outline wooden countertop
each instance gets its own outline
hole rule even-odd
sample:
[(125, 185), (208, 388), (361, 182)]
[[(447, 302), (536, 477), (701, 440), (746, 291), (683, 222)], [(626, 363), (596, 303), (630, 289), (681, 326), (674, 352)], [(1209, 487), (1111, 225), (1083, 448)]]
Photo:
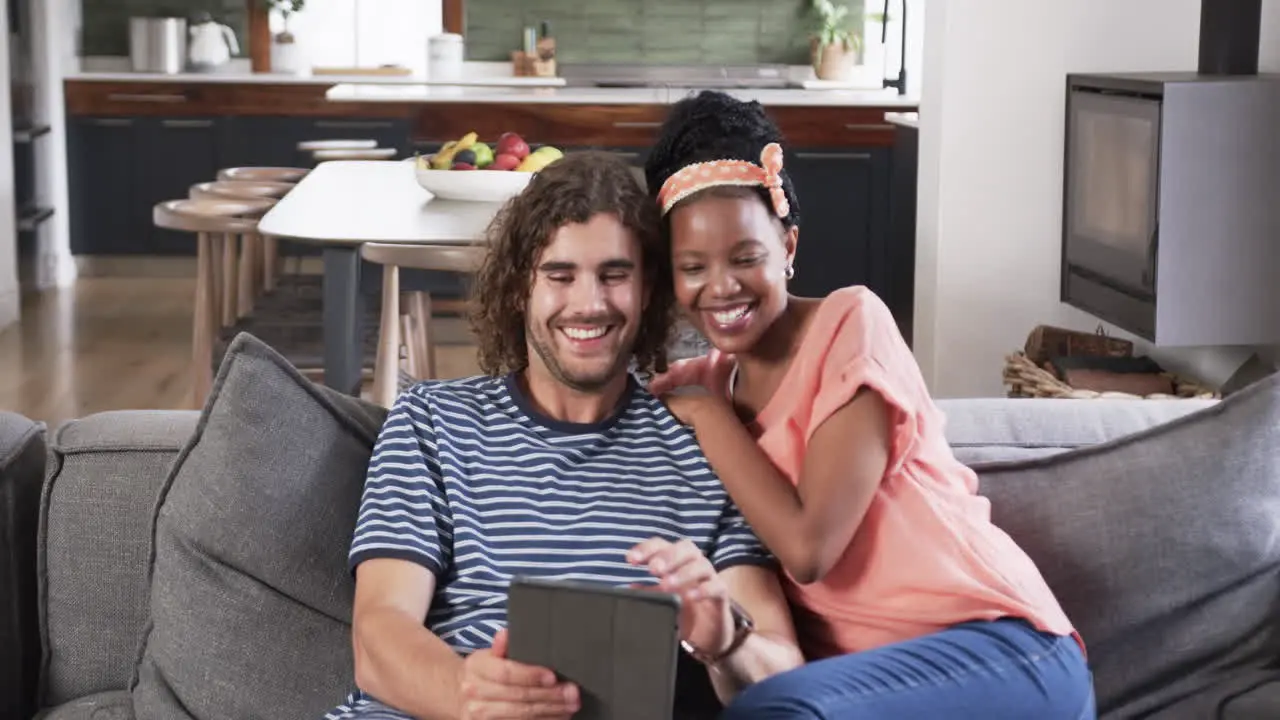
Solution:
[[(477, 87), (400, 84), (345, 83), (336, 85), (326, 93), (326, 98), (333, 103), (484, 103), (591, 105), (669, 105), (700, 90), (691, 88), (509, 87)], [(895, 90), (808, 90), (797, 88), (772, 89), (725, 89), (727, 93), (744, 100), (755, 100), (766, 106), (915, 108), (918, 104), (917, 98), (898, 95)]]
[(305, 75), (278, 73), (260, 73), (229, 70), (209, 72), (153, 73), (122, 71), (86, 71), (67, 74), (63, 80), (83, 82), (117, 83), (258, 84), (331, 86), (347, 83), (373, 83), (385, 85), (458, 85), (484, 87), (558, 87), (566, 84), (565, 78), (556, 77), (521, 77), (474, 73), (461, 80), (434, 80), (420, 76), (325, 75)]

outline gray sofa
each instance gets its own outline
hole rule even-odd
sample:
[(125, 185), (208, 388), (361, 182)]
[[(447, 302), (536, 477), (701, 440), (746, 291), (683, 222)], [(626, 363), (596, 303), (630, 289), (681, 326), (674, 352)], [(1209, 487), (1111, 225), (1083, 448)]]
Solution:
[[(384, 411), (307, 383), (273, 351), (243, 336), (231, 346), (204, 412), (106, 412), (67, 423), (52, 432), (20, 416), (0, 413), (0, 624), (0, 718), (271, 718), (318, 718), (352, 688), (349, 630), (351, 583), (344, 559), (368, 455)], [(1273, 377), (1221, 401), (944, 400), (949, 438), (961, 457), (978, 469), (996, 521), (1036, 559), (1088, 643), (1101, 717), (1107, 718), (1280, 718), (1280, 381)]]

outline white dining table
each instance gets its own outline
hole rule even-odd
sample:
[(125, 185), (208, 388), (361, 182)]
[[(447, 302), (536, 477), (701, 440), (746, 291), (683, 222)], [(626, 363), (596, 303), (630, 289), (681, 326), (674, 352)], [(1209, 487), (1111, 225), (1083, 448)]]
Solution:
[(321, 246), (323, 262), (323, 328), (325, 385), (346, 393), (359, 394), (363, 354), (364, 297), (361, 291), (362, 263), (359, 246), (368, 242), (432, 245), (466, 244), (483, 240), (486, 229), (502, 205), (498, 203), (440, 200), (417, 184), (411, 161), (333, 161), (321, 164), (309, 173), (258, 222), (260, 235)]

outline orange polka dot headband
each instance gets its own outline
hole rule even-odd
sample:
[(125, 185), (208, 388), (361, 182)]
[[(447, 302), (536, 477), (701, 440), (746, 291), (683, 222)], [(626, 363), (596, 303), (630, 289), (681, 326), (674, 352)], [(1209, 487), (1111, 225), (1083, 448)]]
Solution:
[(742, 160), (716, 160), (694, 163), (684, 167), (669, 177), (658, 193), (658, 201), (663, 215), (667, 214), (677, 203), (695, 193), (712, 186), (763, 186), (769, 191), (775, 213), (783, 219), (789, 215), (790, 209), (782, 184), (783, 151), (778, 143), (770, 143), (762, 149), (760, 165)]

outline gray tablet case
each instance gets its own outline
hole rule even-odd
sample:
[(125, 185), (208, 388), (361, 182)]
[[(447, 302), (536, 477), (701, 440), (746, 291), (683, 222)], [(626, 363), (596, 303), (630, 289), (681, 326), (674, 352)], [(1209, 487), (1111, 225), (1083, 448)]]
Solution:
[(546, 667), (579, 687), (582, 704), (576, 720), (669, 720), (673, 711), (679, 648), (679, 597), (667, 593), (572, 582), (517, 577), (510, 585), (508, 600), (509, 659)]

